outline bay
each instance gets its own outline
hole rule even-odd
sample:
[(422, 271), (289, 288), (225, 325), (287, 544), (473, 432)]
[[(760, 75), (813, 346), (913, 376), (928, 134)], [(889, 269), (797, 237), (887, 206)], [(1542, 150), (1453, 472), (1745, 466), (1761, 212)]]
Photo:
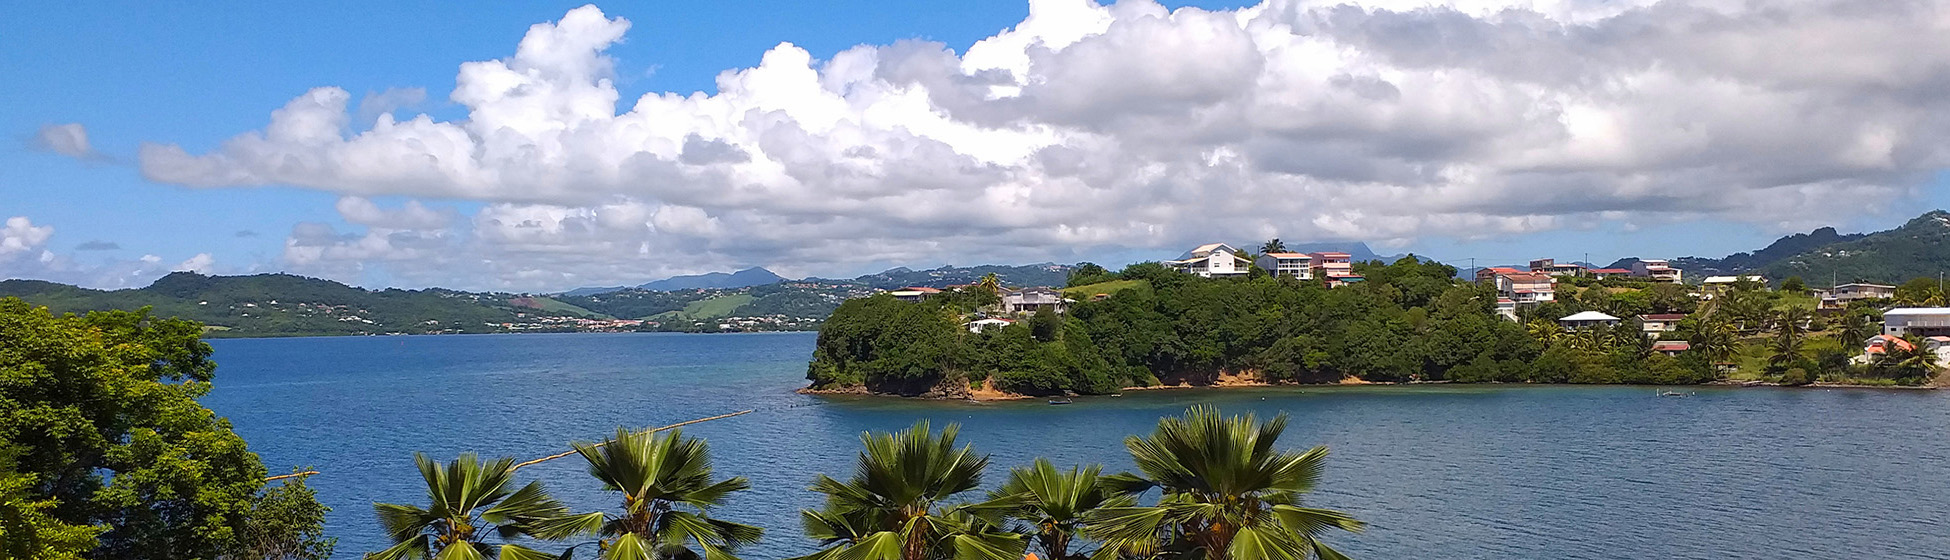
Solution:
[[(1309, 505), (1345, 510), (1372, 524), (1365, 534), (1328, 537), (1355, 558), (1770, 558), (1803, 557), (1950, 558), (1950, 440), (1950, 393), (1943, 391), (1683, 388), (1692, 398), (1658, 398), (1651, 387), (1493, 386), (1340, 387), (1138, 391), (1053, 407), (1038, 401), (977, 404), (798, 395), (814, 334), (548, 334), (216, 340), (217, 386), (204, 403), (229, 419), (275, 474), (295, 465), (323, 471), (310, 481), (329, 507), (328, 533), (340, 537), (338, 558), (352, 558), (385, 545), (370, 510), (373, 502), (424, 503), (424, 488), (411, 461), (416, 450), (446, 461), (465, 450), (526, 460), (564, 451), (571, 440), (598, 440), (622, 426), (641, 428), (747, 409), (758, 412), (686, 428), (686, 433), (709, 438), (720, 474), (750, 477), (755, 489), (737, 495), (719, 514), (769, 529), (764, 541), (743, 555), (750, 559), (780, 558), (809, 552), (795, 513), (820, 501), (807, 487), (815, 473), (850, 474), (862, 430), (897, 430), (922, 419), (963, 425), (963, 440), (994, 456), (988, 483), (1040, 455), (1061, 463), (1101, 463), (1112, 471), (1132, 468), (1121, 441), (1196, 403), (1215, 404), (1228, 413), (1290, 414), (1286, 446), (1328, 445), (1329, 470)], [(615, 506), (572, 457), (521, 470), (581, 510)]]

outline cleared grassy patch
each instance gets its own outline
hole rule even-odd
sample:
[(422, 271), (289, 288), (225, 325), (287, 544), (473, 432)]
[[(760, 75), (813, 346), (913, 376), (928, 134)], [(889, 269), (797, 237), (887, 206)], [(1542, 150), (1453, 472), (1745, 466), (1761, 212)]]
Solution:
[(1105, 282), (1062, 289), (1062, 293), (1067, 297), (1074, 299), (1085, 299), (1097, 294), (1113, 294), (1124, 290), (1149, 286), (1144, 280), (1116, 280)]
[(535, 297), (533, 298), (526, 298), (530, 304), (529, 307), (551, 313), (580, 315), (587, 318), (608, 319), (612, 317), (575, 305), (545, 297)]

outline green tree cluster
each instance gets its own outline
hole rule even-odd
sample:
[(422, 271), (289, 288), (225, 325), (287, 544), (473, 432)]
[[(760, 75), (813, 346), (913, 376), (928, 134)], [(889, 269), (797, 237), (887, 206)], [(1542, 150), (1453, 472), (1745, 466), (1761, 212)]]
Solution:
[(215, 366), (197, 323), (123, 311), (58, 316), (13, 298), (0, 298), (0, 519), (0, 543), (15, 557), (206, 559), (252, 557), (253, 552), (270, 548), (291, 551), (285, 558), (321, 558), (329, 555), (332, 542), (319, 534), (323, 510), (299, 478), (267, 489), (265, 468), (226, 422), (196, 401), (210, 390)]

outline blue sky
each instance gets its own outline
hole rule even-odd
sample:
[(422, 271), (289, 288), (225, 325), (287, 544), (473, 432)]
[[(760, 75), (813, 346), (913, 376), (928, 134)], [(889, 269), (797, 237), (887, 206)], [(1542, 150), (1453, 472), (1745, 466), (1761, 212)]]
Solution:
[[(711, 103), (672, 104), (661, 117), (730, 120), (667, 133), (700, 141), (660, 155), (685, 164), (657, 179), (621, 178), (484, 185), (476, 178), (359, 180), (385, 163), (338, 159), (293, 173), (226, 148), (227, 139), (265, 129), (282, 106), (327, 85), (347, 94), (345, 139), (371, 128), (360, 102), (390, 92), (422, 87), (423, 100), (393, 109), (393, 117), (472, 126), (468, 106), (451, 98), (462, 63), (511, 58), (531, 25), (560, 21), (582, 3), (394, 3), (4, 4), (0, 18), (0, 217), (32, 220), (14, 253), (0, 253), (0, 276), (37, 277), (104, 287), (137, 286), (204, 253), (194, 268), (218, 274), (286, 270), (373, 285), (552, 290), (762, 264), (790, 275), (847, 276), (890, 266), (1091, 260), (1114, 263), (1175, 255), (1193, 241), (1366, 239), (1382, 254), (1412, 251), (1452, 262), (1511, 263), (1534, 257), (1714, 256), (1762, 247), (1776, 236), (1825, 224), (1849, 231), (1883, 229), (1947, 203), (1941, 104), (1911, 100), (1899, 90), (1934, 75), (1857, 76), (1890, 85), (1880, 100), (1843, 76), (1829, 83), (1681, 49), (1688, 40), (1776, 42), (1784, 35), (1826, 36), (1827, 25), (1882, 25), (1901, 36), (1904, 14), (1842, 23), (1831, 13), (1777, 15), (1775, 26), (1615, 46), (1754, 87), (1734, 93), (1687, 91), (1689, 76), (1650, 75), (1642, 68), (1580, 70), (1624, 84), (1599, 90), (1543, 71), (1558, 61), (1588, 67), (1605, 58), (1572, 39), (1633, 18), (1679, 29), (1688, 14), (1621, 3), (1553, 2), (1525, 21), (1477, 3), (1371, 1), (1348, 13), (1327, 3), (1282, 3), (1282, 26), (1317, 26), (1309, 33), (1255, 36), (1241, 49), (1194, 52), (1226, 41), (1200, 25), (1273, 21), (1272, 9), (1235, 4), (1131, 3), (1113, 10), (1075, 2), (1031, 33), (1027, 3), (712, 2), (602, 4), (598, 23), (627, 21), (627, 33), (579, 52), (617, 97), (613, 114), (626, 114), (643, 94), (705, 92)], [(845, 72), (824, 65), (848, 49), (873, 56), (875, 87), (918, 92), (948, 124), (907, 126), (890, 94), (847, 90), (825, 105), (798, 105), (784, 70), (737, 95), (718, 95), (720, 72), (758, 68), (782, 41), (802, 47), (829, 84)], [(1022, 101), (949, 98), (947, 79), (988, 80), (970, 46), (1014, 28), (1032, 47), (1001, 45)], [(1472, 35), (1541, 21), (1565, 36), (1560, 56), (1527, 60), (1537, 77), (1499, 63), (1511, 55)], [(1314, 109), (1324, 87), (1375, 82), (1383, 95), (1358, 109)], [(1856, 62), (1907, 51), (1926, 67), (1945, 47), (1854, 43)], [(85, 127), (88, 153), (49, 150), (42, 127)], [(1101, 175), (1054, 173), (1054, 153), (1110, 169)], [(849, 110), (865, 132), (821, 130), (827, 112)], [(913, 56), (912, 39), (935, 42), (963, 59)], [(814, 148), (856, 140), (854, 156), (802, 152), (792, 141)], [(1301, 60), (1278, 55), (1326, 44), (1344, 53)], [(143, 144), (180, 146), (182, 159), (137, 152)], [(625, 160), (544, 148), (539, 158)], [(277, 145), (281, 157), (306, 157), (311, 145)], [(833, 163), (865, 153), (876, 159), (858, 170)], [(716, 149), (732, 156), (704, 164), (684, 158)], [(1758, 124), (1739, 107), (1778, 107)], [(1017, 140), (1049, 144), (1032, 154), (1008, 149)], [(1207, 123), (1227, 111), (1251, 125)], [(1461, 70), (1477, 74), (1475, 83), (1442, 82)], [(1856, 115), (1871, 126), (1821, 116), (1829, 112)], [(349, 216), (347, 197), (376, 210)], [(1446, 110), (1426, 99), (1484, 105)], [(593, 150), (615, 148), (621, 124)], [(1276, 120), (1300, 124), (1234, 134)], [(116, 250), (80, 250), (88, 242), (114, 243)], [(222, 164), (180, 171), (187, 160)], [(578, 163), (550, 173), (589, 172)], [(1507, 98), (1543, 88), (1538, 99)], [(928, 179), (967, 174), (937, 186)]]

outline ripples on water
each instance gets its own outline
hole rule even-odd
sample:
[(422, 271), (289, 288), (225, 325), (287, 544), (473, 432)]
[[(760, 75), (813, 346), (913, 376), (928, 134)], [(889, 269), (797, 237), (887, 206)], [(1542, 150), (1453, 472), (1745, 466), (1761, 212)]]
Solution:
[[(1950, 393), (1935, 391), (1697, 389), (1693, 398), (1656, 398), (1651, 388), (1438, 386), (1143, 391), (1121, 398), (1088, 398), (1060, 408), (1033, 401), (979, 405), (797, 395), (814, 335), (787, 333), (746, 335), (592, 334), (219, 340), (217, 388), (205, 403), (229, 418), (274, 472), (305, 465), (324, 472), (310, 480), (332, 512), (327, 525), (345, 559), (385, 546), (369, 505), (376, 501), (421, 503), (426, 497), (410, 454), (418, 449), (446, 461), (464, 450), (527, 459), (564, 451), (569, 440), (602, 438), (620, 425), (642, 428), (750, 408), (760, 412), (690, 427), (686, 432), (710, 439), (720, 474), (748, 476), (756, 489), (740, 494), (719, 514), (768, 528), (766, 540), (743, 556), (756, 560), (804, 554), (812, 544), (800, 535), (796, 512), (820, 502), (806, 487), (815, 473), (849, 474), (862, 430), (898, 430), (921, 418), (963, 424), (963, 439), (993, 456), (990, 485), (1037, 456), (1131, 469), (1120, 441), (1195, 403), (1215, 403), (1228, 412), (1289, 413), (1293, 421), (1282, 442), (1294, 447), (1330, 445), (1329, 471), (1309, 504), (1346, 510), (1371, 524), (1366, 534), (1329, 537), (1356, 558), (1950, 558), (1944, 523), (1950, 516)], [(615, 507), (573, 457), (523, 469), (580, 510)]]

